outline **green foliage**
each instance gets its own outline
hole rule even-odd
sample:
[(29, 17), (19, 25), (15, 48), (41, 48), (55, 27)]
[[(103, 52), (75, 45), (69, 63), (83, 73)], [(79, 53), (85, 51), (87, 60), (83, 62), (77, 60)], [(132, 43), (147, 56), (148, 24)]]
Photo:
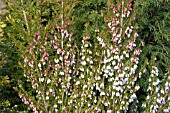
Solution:
[[(76, 38), (76, 42), (77, 41), (79, 46), (81, 46), (82, 35), (88, 28), (88, 32), (89, 34), (93, 33), (94, 35), (94, 29), (98, 29), (101, 30), (103, 26), (104, 21), (103, 20), (104, 17), (103, 17), (106, 12), (107, 6), (107, 1), (105, 0), (82, 0), (76, 4), (73, 10), (71, 18), (74, 26), (74, 30), (73, 33)], [(80, 18), (77, 18), (78, 17)]]
[(0, 21), (0, 112), (3, 108), (4, 111), (7, 107), (9, 110), (9, 106), (10, 108), (12, 104), (17, 102), (17, 101), (14, 95), (18, 94), (12, 89), (13, 85), (12, 87), (13, 84), (11, 79), (9, 78), (11, 77), (8, 72), (4, 72), (7, 71), (5, 67), (8, 61), (8, 57), (6, 53), (5, 52), (5, 41), (6, 41), (4, 37), (3, 36), (4, 30), (5, 28), (3, 27), (6, 27), (6, 23), (5, 25), (4, 22)]
[[(6, 86), (10, 83), (9, 78), (8, 76), (2, 77), (4, 76), (0, 76), (0, 82), (1, 80), (0, 85), (0, 92), (3, 92), (5, 90), (4, 86)], [(0, 100), (1, 105), (0, 103), (0, 108), (3, 108), (11, 106), (10, 105), (9, 100), (8, 102), (8, 98), (4, 98), (2, 93), (0, 93), (0, 98), (1, 102)]]
[[(65, 4), (63, 10), (61, 10), (62, 4), (58, 5), (57, 4), (56, 0), (15, 0), (15, 2), (12, 0), (6, 0), (7, 8), (10, 13), (2, 17), (7, 26), (3, 29), (4, 33), (4, 37), (0, 38), (0, 78), (3, 82), (0, 82), (0, 87), (4, 92), (0, 94), (0, 99), (2, 103), (0, 106), (2, 108), (11, 107), (16, 104), (20, 104), (19, 98), (17, 96), (17, 89), (21, 86), (31, 92), (31, 84), (26, 82), (23, 76), (24, 72), (22, 65), (23, 61), (22, 57), (30, 47), (30, 43), (35, 34), (38, 30), (43, 31), (40, 35), (43, 37), (56, 27), (51, 24), (55, 23), (55, 18), (60, 19), (55, 15), (61, 15), (62, 13), (68, 16), (73, 26), (69, 29), (73, 34), (74, 39), (79, 48), (81, 48), (82, 44), (83, 37), (87, 36), (91, 36), (89, 43), (91, 43), (93, 47), (95, 44), (95, 39), (98, 34), (94, 31), (97, 30), (101, 31), (105, 27), (104, 20), (107, 10), (108, 6), (112, 0), (64, 0)], [(152, 56), (156, 56), (157, 60), (152, 62), (156, 62), (159, 70), (159, 75), (158, 79), (162, 80), (164, 82), (168, 78), (170, 70), (170, 40), (169, 36), (170, 30), (169, 28), (170, 24), (170, 11), (169, 13), (170, 6), (170, 2), (167, 0), (137, 0), (133, 1), (137, 15), (136, 17), (139, 28), (138, 32), (140, 37), (145, 43), (143, 50), (143, 54), (141, 54), (139, 67), (142, 68), (143, 64), (149, 64), (146, 66), (147, 72), (143, 74), (141, 78), (137, 82), (141, 86), (140, 90), (136, 92), (139, 101), (138, 106), (138, 111), (142, 111), (146, 110), (141, 107), (143, 102), (145, 102), (148, 94), (147, 90), (149, 85), (149, 78), (151, 73), (152, 67), (149, 63), (152, 59)], [(129, 106), (129, 112), (134, 112), (133, 109), (135, 108), (137, 101), (136, 101)], [(104, 31), (99, 36), (105, 37), (106, 41), (109, 35)], [(50, 50), (50, 58), (54, 57), (53, 51), (48, 48), (48, 53)], [(1, 27), (5, 27), (3, 23), (0, 23), (0, 36), (2, 36), (1, 31)], [(17, 110), (23, 110), (23, 106), (18, 108), (14, 108)], [(60, 26), (62, 23), (60, 20), (59, 22)], [(101, 58), (97, 58), (93, 60), (98, 60)], [(101, 52), (100, 48), (97, 52)], [(64, 17), (63, 20), (67, 20)]]
[[(0, 109), (3, 107), (9, 107), (10, 105), (10, 104), (7, 98), (3, 98), (4, 94), (3, 96), (4, 92), (2, 91), (5, 91), (5, 86), (7, 86), (10, 82), (9, 77), (7, 76), (2, 76), (2, 73), (0, 73), (0, 93), (1, 91), (0, 96)], [(0, 45), (2, 45), (3, 38), (2, 40), (3, 32), (3, 28), (7, 25), (5, 24), (1, 21), (0, 22)], [(2, 53), (4, 52), (0, 51), (0, 68), (1, 70), (3, 66), (2, 66), (5, 62), (5, 58), (6, 56)]]
[(170, 11), (169, 13), (170, 6), (170, 2), (167, 0), (146, 0), (148, 1), (141, 0), (139, 1), (137, 0), (138, 4), (137, 9), (137, 22), (140, 29), (139, 34), (142, 40), (144, 40), (146, 47), (145, 45), (144, 52), (146, 57), (150, 59), (152, 55), (156, 55), (157, 59), (156, 61), (159, 69), (160, 69), (160, 73), (162, 76), (166, 73), (170, 66), (170, 28), (169, 30), (170, 22)]
[[(156, 57), (156, 60), (152, 61), (155, 62), (158, 68), (159, 72), (159, 79), (164, 81), (165, 80), (163, 79), (168, 77), (167, 71), (168, 72), (170, 68), (170, 28), (169, 30), (170, 22), (170, 14), (169, 10), (170, 8), (170, 4), (169, 0), (146, 0), (148, 1), (142, 0), (136, 0), (136, 2), (135, 2), (137, 7), (135, 7), (137, 15), (137, 17), (136, 21), (139, 27), (139, 35), (141, 39), (145, 42), (145, 45), (143, 49), (143, 53), (140, 58), (141, 64), (145, 61), (146, 57), (147, 58), (149, 62), (150, 62), (153, 57)], [(149, 84), (149, 80), (148, 82), (151, 73), (149, 71), (151, 71), (151, 66), (147, 66), (146, 68), (148, 71), (143, 75), (139, 81), (139, 84), (143, 87), (140, 89), (139, 96), (139, 101), (145, 101), (147, 89)], [(142, 103), (139, 103), (139, 106), (142, 106)], [(139, 107), (139, 110), (142, 111), (141, 109), (143, 108)]]

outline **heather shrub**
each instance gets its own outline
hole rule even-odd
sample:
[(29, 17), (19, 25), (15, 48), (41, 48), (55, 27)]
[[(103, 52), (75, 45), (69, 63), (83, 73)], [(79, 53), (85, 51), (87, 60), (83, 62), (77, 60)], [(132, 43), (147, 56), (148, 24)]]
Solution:
[(127, 1), (122, 1), (115, 4), (109, 4), (108, 13), (104, 16), (105, 26), (101, 29), (94, 29), (96, 35), (92, 35), (86, 30), (83, 37), (80, 49), (75, 43), (71, 33), (69, 33), (67, 27), (70, 23), (62, 19), (68, 17), (62, 13), (58, 17), (52, 24), (53, 26), (47, 31), (50, 33), (42, 33), (43, 27), (36, 32), (33, 38), (30, 42), (28, 48), (23, 56), (24, 62), (23, 66), (24, 68), (24, 75), (27, 81), (31, 83), (32, 89), (30, 89), (31, 93), (23, 91), (19, 95), (23, 102), (29, 105), (29, 109), (33, 109), (34, 112), (40, 111), (41, 112), (68, 111), (75, 111), (80, 112), (84, 111), (89, 112), (100, 112), (103, 110), (116, 112), (127, 111), (129, 106), (133, 102), (137, 102), (136, 91), (141, 87), (135, 82), (142, 73), (138, 67), (140, 53), (142, 52), (140, 47), (144, 43), (137, 41), (138, 35), (136, 31), (137, 27), (133, 22), (135, 19), (135, 14), (132, 10), (132, 4)]
[[(91, 26), (87, 22), (83, 32), (81, 42), (76, 42), (74, 38), (80, 38), (73, 33), (74, 22), (71, 21), (70, 8), (74, 3), (70, 5), (65, 0), (51, 1), (50, 2), (46, 1), (32, 2), (31, 7), (35, 7), (35, 9), (30, 8), (33, 12), (26, 13), (28, 9), (22, 9), (24, 17), (20, 19), (20, 23), (24, 30), (16, 37), (9, 35), (20, 51), (22, 59), (19, 63), (23, 71), (23, 76), (21, 80), (18, 80), (18, 88), (15, 89), (19, 91), (19, 96), (24, 104), (28, 105), (28, 110), (36, 113), (71, 112), (105, 112), (109, 113), (134, 112), (139, 112), (138, 105), (139, 101), (138, 100), (137, 93), (140, 88), (138, 81), (145, 72), (150, 73), (147, 98), (143, 103), (143, 112), (155, 112), (163, 110), (164, 112), (168, 112), (169, 108), (168, 101), (169, 103), (169, 72), (163, 79), (158, 77), (158, 71), (155, 62), (146, 61), (139, 65), (140, 57), (139, 57), (142, 52), (142, 47), (145, 43), (138, 39), (138, 26), (136, 26), (135, 19), (136, 14), (132, 6), (131, 0), (121, 0), (114, 2), (108, 1), (107, 14), (102, 14), (103, 22), (103, 26), (98, 27), (91, 29)], [(45, 3), (49, 3), (48, 6), (53, 8), (52, 16), (46, 20), (41, 17), (51, 11), (45, 10), (46, 6)], [(6, 19), (8, 19), (14, 27), (18, 27), (18, 22), (10, 16)], [(39, 18), (35, 15), (40, 15), (40, 18)], [(162, 87), (161, 84), (164, 85), (167, 87)], [(29, 13), (31, 16), (27, 18)]]

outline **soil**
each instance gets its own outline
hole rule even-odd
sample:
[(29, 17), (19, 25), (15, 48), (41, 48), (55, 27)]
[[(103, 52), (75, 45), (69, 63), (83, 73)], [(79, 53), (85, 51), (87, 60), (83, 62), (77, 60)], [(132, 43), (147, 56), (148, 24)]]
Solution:
[(0, 1), (0, 15), (3, 15), (9, 11), (4, 9), (4, 8), (6, 5)]

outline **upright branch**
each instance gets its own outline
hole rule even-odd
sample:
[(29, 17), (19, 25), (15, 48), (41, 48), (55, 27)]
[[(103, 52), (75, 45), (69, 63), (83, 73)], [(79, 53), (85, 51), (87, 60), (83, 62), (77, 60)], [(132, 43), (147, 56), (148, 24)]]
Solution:
[(124, 0), (122, 0), (121, 5), (122, 6), (121, 13), (120, 26), (120, 36), (122, 35), (122, 31), (123, 27), (122, 29), (123, 25), (124, 12)]
[(40, 27), (42, 24), (42, 6), (43, 0), (40, 0)]
[[(30, 34), (30, 30), (27, 19), (26, 13), (24, 9), (25, 8), (21, 8), (24, 10), (22, 10), (23, 12), (25, 23), (27, 28), (28, 34)], [(21, 0), (22, 5), (23, 7), (23, 0)]]
[[(64, 0), (62, 0), (62, 29), (64, 26)], [(63, 46), (64, 36), (62, 35), (61, 47), (63, 50)]]

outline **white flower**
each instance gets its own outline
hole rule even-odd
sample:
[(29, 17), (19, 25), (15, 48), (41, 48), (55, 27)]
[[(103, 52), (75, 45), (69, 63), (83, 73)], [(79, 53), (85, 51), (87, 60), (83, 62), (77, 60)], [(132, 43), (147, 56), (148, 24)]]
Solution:
[(135, 85), (135, 90), (139, 90), (140, 88), (140, 86), (138, 84), (136, 87)]
[(58, 112), (58, 109), (55, 109), (55, 112)]
[(81, 64), (85, 66), (86, 65), (86, 61), (82, 61)]
[(112, 95), (111, 99), (113, 99), (113, 98), (115, 94), (116, 93), (112, 91)]
[(101, 91), (101, 89), (97, 86), (96, 85), (96, 90)]
[[(84, 40), (82, 40), (82, 44), (84, 44)], [(81, 48), (83, 48), (82, 45)]]
[(63, 110), (67, 109), (66, 108), (65, 105), (62, 109)]
[(41, 64), (39, 62), (38, 67), (41, 68)]
[(100, 95), (100, 96), (104, 96), (105, 94), (105, 92), (101, 92)]
[(101, 78), (102, 77), (98, 76), (97, 75), (96, 80), (100, 80)]
[(107, 59), (104, 59), (103, 63), (106, 64), (108, 62)]
[(114, 34), (111, 36), (115, 37), (116, 35), (116, 33), (112, 33)]
[(102, 42), (103, 41), (102, 38), (98, 37), (97, 38), (99, 42)]
[(112, 76), (115, 74), (113, 72), (109, 72), (109, 75)]
[(116, 89), (116, 86), (114, 85), (111, 87), (114, 89)]
[(116, 71), (119, 67), (118, 66), (114, 66), (114, 68)]
[(107, 78), (108, 78), (108, 74), (104, 74), (103, 76)]
[[(119, 86), (120, 85), (123, 85), (123, 81), (118, 81)], [(122, 90), (122, 87), (121, 88)]]
[(129, 53), (126, 53), (125, 55), (128, 59), (129, 57)]
[(166, 87), (169, 87), (169, 83), (167, 81), (165, 84)]
[(83, 57), (80, 59), (84, 60), (85, 58), (85, 56), (81, 56)]
[(156, 94), (159, 90), (159, 87), (156, 87)]
[(84, 76), (85, 75), (81, 74), (81, 78), (84, 78)]
[(129, 99), (129, 103), (133, 102), (133, 99)]
[(116, 17), (120, 16), (120, 14), (118, 13), (116, 13)]
[(58, 59), (54, 59), (54, 62), (57, 63), (60, 61)]
[(150, 98), (150, 96), (147, 96), (146, 99), (149, 100)]
[(92, 51), (89, 51), (89, 54), (92, 54)]
[(93, 61), (91, 59), (90, 64), (93, 64)]
[(128, 85), (127, 88), (130, 89), (131, 89), (131, 86)]
[(116, 55), (115, 54), (114, 59), (119, 59), (119, 57), (120, 56)]
[(50, 89), (48, 90), (51, 92), (54, 90)]
[(132, 99), (136, 99), (136, 94), (134, 94), (132, 95), (131, 96)]
[(87, 85), (85, 85), (84, 84), (83, 89), (87, 88)]
[(64, 72), (60, 72), (60, 75), (64, 75)]
[(117, 97), (121, 95), (120, 94), (119, 92), (116, 92), (116, 95)]
[(82, 53), (80, 53), (81, 55), (87, 51), (84, 49), (83, 48)]
[(103, 47), (107, 46), (106, 45), (103, 41), (102, 46)]
[(106, 106), (108, 106), (108, 103), (106, 102), (103, 104)]
[(104, 70), (105, 73), (109, 73), (109, 70), (105, 69), (107, 70)]
[(164, 94), (165, 93), (163, 89), (161, 89), (161, 93)]
[[(116, 113), (120, 113), (118, 110)], [(114, 102), (117, 103), (117, 102), (118, 101)]]
[(158, 98), (156, 99), (157, 103), (161, 104), (159, 103), (161, 103), (161, 100)]
[(44, 78), (39, 78), (39, 82), (44, 82)]
[(121, 55), (120, 57), (121, 61), (123, 59), (123, 55)]
[(111, 66), (109, 65), (105, 68), (109, 70), (110, 68), (111, 70)]
[(77, 80), (76, 85), (79, 85), (80, 83), (80, 81), (78, 81)]
[(112, 61), (112, 62), (113, 67), (116, 63), (115, 61)]
[(86, 47), (88, 47), (88, 44), (83, 45)]
[(49, 96), (46, 96), (46, 100), (49, 100)]
[(169, 113), (170, 111), (169, 109), (165, 109), (163, 110), (165, 113)]
[(129, 33), (133, 32), (132, 31), (131, 27), (129, 30)]
[(54, 108), (57, 108), (57, 105), (55, 103)]
[(100, 83), (100, 88), (104, 88), (104, 83), (102, 83), (101, 85)]
[(159, 80), (158, 78), (156, 82), (153, 82), (153, 85), (156, 86), (158, 85), (160, 81)]
[(142, 106), (144, 109), (146, 107), (146, 103), (143, 103)]
[(97, 100), (95, 98), (94, 103), (97, 103)]
[(62, 104), (62, 101), (60, 100), (57, 102), (60, 104)]
[(135, 69), (133, 68), (131, 68), (131, 72), (129, 73), (134, 74), (135, 74)]
[(148, 91), (150, 91), (152, 89), (150, 85), (147, 90)]
[[(121, 87), (119, 86), (117, 87), (115, 87), (117, 91), (120, 91), (121, 89)], [(116, 94), (117, 94), (117, 93), (116, 92)]]
[(107, 49), (107, 56), (110, 57), (111, 53), (109, 49)]
[(127, 34), (128, 39), (130, 36), (130, 34)]
[(127, 11), (127, 17), (129, 17), (130, 13), (130, 11)]
[(125, 104), (125, 101), (121, 101), (121, 104)]
[(136, 70), (138, 66), (136, 65), (134, 65), (134, 70)]
[(72, 72), (71, 68), (69, 71), (70, 75)]
[[(88, 61), (86, 62), (90, 62), (90, 58), (85, 59)], [(84, 60), (84, 59), (83, 58), (83, 60)]]
[(80, 71), (84, 72), (84, 68), (80, 68), (79, 67)]
[(124, 74), (122, 73), (118, 75), (121, 79), (122, 78), (124, 77)]
[(49, 78), (47, 81), (47, 83), (48, 85), (51, 81)]
[(59, 60), (63, 61), (63, 57), (59, 57)]
[(43, 65), (47, 64), (45, 63), (47, 62), (43, 62)]
[(110, 28), (112, 28), (112, 26), (110, 25), (112, 25), (110, 21), (108, 24), (109, 29)]

